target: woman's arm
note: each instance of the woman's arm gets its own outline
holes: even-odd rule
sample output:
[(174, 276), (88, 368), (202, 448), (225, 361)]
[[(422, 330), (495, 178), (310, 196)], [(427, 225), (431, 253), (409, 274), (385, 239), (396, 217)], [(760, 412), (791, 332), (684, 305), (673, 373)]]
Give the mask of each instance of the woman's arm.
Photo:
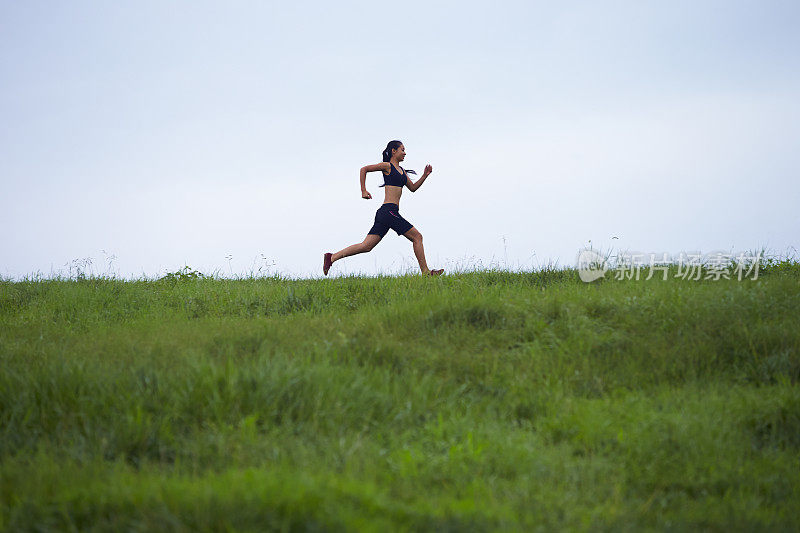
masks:
[(362, 198), (367, 199), (372, 199), (371, 195), (366, 189), (366, 175), (368, 172), (381, 171), (388, 171), (390, 163), (388, 162), (381, 162), (383, 163), (374, 164), (365, 166), (360, 169), (360, 182), (362, 194)]
[(406, 185), (410, 191), (415, 192), (423, 184), (425, 180), (432, 172), (432, 166), (430, 164), (426, 165), (426, 166), (422, 176), (416, 182), (412, 182), (408, 176)]

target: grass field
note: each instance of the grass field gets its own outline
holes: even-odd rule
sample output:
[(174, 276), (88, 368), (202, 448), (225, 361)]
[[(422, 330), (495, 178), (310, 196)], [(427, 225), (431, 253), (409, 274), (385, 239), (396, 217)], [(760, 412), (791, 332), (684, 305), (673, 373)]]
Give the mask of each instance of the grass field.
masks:
[(204, 279), (184, 270), (159, 280), (130, 281), (89, 277), (0, 282), (0, 530), (436, 530), (800, 530), (800, 264), (786, 261), (767, 264), (756, 280), (603, 280), (585, 285), (574, 270), (465, 272), (431, 279), (415, 276), (305, 280), (280, 279)]

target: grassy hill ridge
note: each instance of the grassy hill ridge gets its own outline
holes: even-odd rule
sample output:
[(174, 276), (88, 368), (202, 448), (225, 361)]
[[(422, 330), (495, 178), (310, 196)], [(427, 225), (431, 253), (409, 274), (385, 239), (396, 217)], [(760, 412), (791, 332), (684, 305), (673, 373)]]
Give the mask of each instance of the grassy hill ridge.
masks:
[(286, 529), (339, 530), (384, 529), (487, 530), (663, 528), (797, 529), (800, 503), (800, 265), (786, 262), (767, 266), (757, 280), (602, 280), (585, 285), (574, 270), (466, 272), (430, 280), (418, 276), (289, 280), (280, 278), (210, 279), (179, 272), (159, 280), (126, 281), (106, 278), (0, 281), (0, 527), (7, 529)]

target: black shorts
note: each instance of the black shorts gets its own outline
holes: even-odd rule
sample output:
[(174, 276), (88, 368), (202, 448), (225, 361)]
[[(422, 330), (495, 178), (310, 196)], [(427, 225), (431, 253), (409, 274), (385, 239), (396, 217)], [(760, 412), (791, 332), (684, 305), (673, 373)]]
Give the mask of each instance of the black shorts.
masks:
[(394, 230), (398, 235), (402, 235), (414, 226), (403, 218), (399, 213), (399, 208), (398, 204), (392, 203), (384, 203), (376, 212), (374, 223), (368, 234), (374, 234), (384, 237), (390, 228)]

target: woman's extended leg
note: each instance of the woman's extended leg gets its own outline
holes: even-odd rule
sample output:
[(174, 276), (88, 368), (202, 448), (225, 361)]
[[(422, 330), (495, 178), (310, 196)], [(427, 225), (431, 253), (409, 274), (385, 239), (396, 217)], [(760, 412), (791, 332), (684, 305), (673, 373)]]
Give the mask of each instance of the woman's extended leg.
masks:
[(380, 241), (383, 238), (379, 235), (373, 234), (368, 234), (364, 240), (360, 243), (354, 244), (343, 249), (331, 255), (331, 261), (332, 263), (342, 258), (354, 255), (371, 251)]
[(421, 234), (414, 226), (405, 233), (403, 235), (413, 242), (413, 249), (419, 263), (423, 275), (439, 275), (443, 273), (443, 269), (436, 270), (432, 271), (428, 268), (424, 253), (423, 240)]

